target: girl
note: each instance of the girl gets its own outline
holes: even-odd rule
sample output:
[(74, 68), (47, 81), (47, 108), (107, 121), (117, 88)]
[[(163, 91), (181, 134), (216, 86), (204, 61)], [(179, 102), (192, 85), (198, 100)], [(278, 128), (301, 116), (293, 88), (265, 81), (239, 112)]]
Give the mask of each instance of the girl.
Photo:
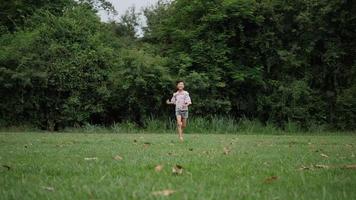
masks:
[(192, 104), (191, 99), (188, 92), (184, 90), (184, 82), (182, 81), (177, 81), (176, 86), (178, 91), (174, 93), (172, 98), (170, 99), (172, 100), (167, 100), (166, 103), (171, 105), (175, 105), (175, 111), (177, 122), (177, 126), (179, 138), (182, 142), (183, 140), (183, 131), (186, 126), (187, 122), (188, 114), (188, 106)]

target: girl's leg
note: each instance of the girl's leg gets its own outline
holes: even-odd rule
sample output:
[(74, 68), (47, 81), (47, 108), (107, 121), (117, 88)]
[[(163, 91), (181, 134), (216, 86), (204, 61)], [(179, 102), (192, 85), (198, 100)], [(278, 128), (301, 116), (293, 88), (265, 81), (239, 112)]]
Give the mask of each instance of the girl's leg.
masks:
[[(184, 130), (186, 128), (187, 125), (187, 119), (186, 118), (183, 118), (181, 120), (182, 121), (182, 132), (184, 132)], [(184, 133), (183, 133), (184, 134)]]
[(181, 141), (183, 138), (184, 134), (184, 130), (186, 127), (187, 123), (187, 119), (185, 118), (181, 118), (182, 124), (181, 128), (182, 130), (181, 134), (182, 133), (181, 135), (182, 137)]
[(176, 116), (177, 120), (177, 127), (179, 138), (182, 142), (183, 140), (183, 133), (182, 128), (183, 122), (182, 124), (182, 119), (181, 115), (178, 115)]

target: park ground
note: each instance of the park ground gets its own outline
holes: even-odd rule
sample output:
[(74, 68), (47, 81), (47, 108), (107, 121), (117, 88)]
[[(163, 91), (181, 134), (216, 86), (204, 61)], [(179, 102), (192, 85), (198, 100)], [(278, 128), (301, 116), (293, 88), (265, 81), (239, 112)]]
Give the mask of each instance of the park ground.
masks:
[(175, 134), (92, 134), (70, 133), (0, 133), (0, 199), (205, 199), (314, 199), (356, 199), (356, 134), (344, 135), (331, 134), (325, 135), (244, 135), (222, 134), (188, 134), (184, 143), (179, 143)]

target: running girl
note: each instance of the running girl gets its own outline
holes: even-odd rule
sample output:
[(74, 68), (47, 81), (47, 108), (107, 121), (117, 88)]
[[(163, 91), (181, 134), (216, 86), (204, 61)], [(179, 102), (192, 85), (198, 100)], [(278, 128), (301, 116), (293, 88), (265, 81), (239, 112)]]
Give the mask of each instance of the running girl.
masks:
[(165, 103), (172, 105), (175, 105), (175, 111), (177, 122), (177, 126), (179, 138), (182, 142), (183, 140), (183, 131), (187, 124), (188, 112), (188, 106), (192, 104), (191, 99), (188, 92), (184, 90), (184, 82), (182, 81), (177, 81), (176, 88), (177, 86), (177, 92), (174, 93), (172, 98)]

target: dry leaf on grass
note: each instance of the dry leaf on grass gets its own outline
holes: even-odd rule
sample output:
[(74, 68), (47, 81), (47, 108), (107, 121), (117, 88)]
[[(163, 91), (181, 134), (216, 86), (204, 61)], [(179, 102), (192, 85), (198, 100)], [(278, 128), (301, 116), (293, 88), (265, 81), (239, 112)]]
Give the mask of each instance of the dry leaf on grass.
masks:
[(307, 166), (302, 166), (298, 169), (301, 170), (305, 170), (322, 169), (338, 169), (336, 168), (343, 169), (356, 169), (356, 164), (344, 165), (342, 166), (338, 165), (340, 166), (334, 165), (332, 166), (320, 164), (316, 164), (309, 167)]
[(322, 153), (319, 155), (326, 158), (330, 157), (328, 155)]
[(54, 188), (53, 187), (43, 186), (42, 185), (42, 189), (49, 191), (54, 191)]
[(310, 170), (312, 168), (307, 166), (302, 166), (297, 170)]
[(270, 166), (269, 162), (264, 162), (263, 165), (268, 166)]
[(168, 152), (167, 155), (170, 156), (177, 156), (178, 154), (172, 152)]
[(267, 178), (264, 180), (264, 183), (271, 183), (277, 180), (279, 178), (276, 176), (272, 176)]
[(158, 172), (162, 171), (163, 167), (163, 165), (158, 165), (155, 167), (155, 171)]
[(224, 149), (224, 155), (228, 155), (231, 151), (232, 150), (226, 147), (224, 147), (223, 151)]
[(86, 157), (88, 158), (84, 158), (84, 160), (89, 161), (93, 160), (97, 160), (99, 158), (95, 157)]
[(152, 144), (150, 142), (145, 142), (143, 146), (145, 147), (143, 148), (147, 148)]
[(152, 192), (152, 195), (157, 196), (169, 196), (176, 192), (176, 191), (169, 189), (167, 189), (165, 190)]
[(183, 167), (179, 165), (174, 165), (176, 166), (173, 166), (172, 170), (173, 174), (178, 175), (182, 174), (183, 172)]
[(321, 164), (317, 164), (313, 166), (316, 168), (328, 169), (329, 167), (329, 166)]
[(115, 155), (117, 156), (113, 157), (114, 160), (122, 160), (123, 158), (119, 155)]
[(352, 164), (350, 165), (346, 165), (342, 168), (347, 169), (356, 169), (356, 164)]

